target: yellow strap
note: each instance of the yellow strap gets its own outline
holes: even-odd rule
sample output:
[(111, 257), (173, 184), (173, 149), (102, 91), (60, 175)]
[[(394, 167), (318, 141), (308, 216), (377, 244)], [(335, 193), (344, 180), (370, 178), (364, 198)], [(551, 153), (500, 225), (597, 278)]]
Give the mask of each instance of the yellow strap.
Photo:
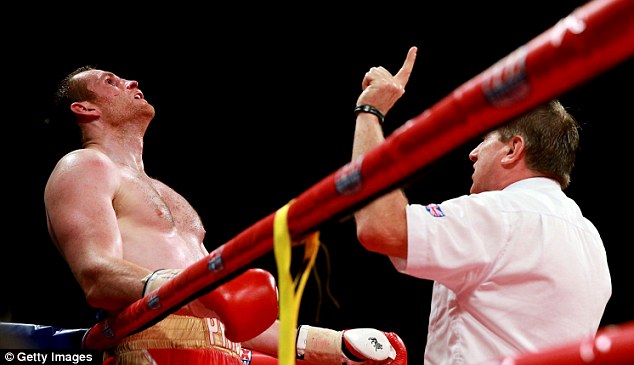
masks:
[(305, 247), (302, 270), (294, 281), (290, 272), (292, 247), (290, 234), (288, 229), (287, 216), (291, 201), (277, 211), (274, 220), (274, 251), (278, 272), (279, 309), (280, 327), (278, 354), (278, 365), (294, 365), (296, 357), (296, 338), (295, 334), (299, 309), (301, 298), (309, 272), (313, 265), (320, 245), (318, 232), (312, 233), (304, 243)]

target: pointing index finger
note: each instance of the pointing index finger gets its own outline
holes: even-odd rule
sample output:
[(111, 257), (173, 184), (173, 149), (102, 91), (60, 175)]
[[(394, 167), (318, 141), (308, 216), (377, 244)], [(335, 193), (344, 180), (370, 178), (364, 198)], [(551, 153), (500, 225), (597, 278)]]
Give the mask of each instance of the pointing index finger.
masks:
[(396, 81), (404, 87), (407, 83), (411, 74), (416, 57), (417, 53), (417, 47), (412, 46), (409, 50), (406, 58), (402, 67), (395, 76)]

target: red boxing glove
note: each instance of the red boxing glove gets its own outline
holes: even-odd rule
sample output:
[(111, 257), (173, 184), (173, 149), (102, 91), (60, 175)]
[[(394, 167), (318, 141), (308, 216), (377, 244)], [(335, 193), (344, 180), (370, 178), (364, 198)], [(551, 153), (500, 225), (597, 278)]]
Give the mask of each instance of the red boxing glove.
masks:
[(386, 332), (385, 335), (388, 339), (392, 346), (396, 352), (396, 356), (394, 360), (389, 365), (407, 365), (408, 358), (407, 357), (407, 352), (406, 347), (404, 343), (400, 337), (396, 333), (390, 332)]
[(198, 301), (216, 313), (225, 326), (225, 334), (228, 339), (234, 342), (242, 342), (254, 338), (272, 325), (278, 317), (278, 294), (274, 277), (267, 271), (260, 269), (250, 269), (240, 275), (199, 298)]

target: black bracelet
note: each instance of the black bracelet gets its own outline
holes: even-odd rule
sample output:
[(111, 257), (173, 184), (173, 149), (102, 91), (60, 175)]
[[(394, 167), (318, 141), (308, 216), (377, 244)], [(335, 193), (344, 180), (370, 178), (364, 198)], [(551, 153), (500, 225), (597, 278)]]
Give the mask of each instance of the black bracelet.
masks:
[(376, 116), (381, 124), (385, 123), (384, 122), (385, 117), (381, 112), (381, 111), (374, 107), (370, 105), (359, 105), (354, 108), (354, 112), (356, 116), (357, 115), (362, 112), (366, 113), (370, 113)]

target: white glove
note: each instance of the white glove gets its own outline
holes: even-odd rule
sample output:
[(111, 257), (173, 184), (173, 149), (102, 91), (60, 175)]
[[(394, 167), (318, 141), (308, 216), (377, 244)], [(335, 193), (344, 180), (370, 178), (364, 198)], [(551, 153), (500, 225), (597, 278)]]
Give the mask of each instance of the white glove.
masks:
[[(354, 365), (368, 361), (384, 363), (389, 363), (396, 359), (398, 351), (394, 347), (384, 332), (373, 328), (362, 328), (340, 331), (303, 325), (298, 328), (297, 339), (297, 358), (313, 364), (329, 364), (338, 365), (343, 364)], [(405, 352), (405, 347), (396, 334), (390, 334), (393, 338), (398, 338), (399, 351)]]

